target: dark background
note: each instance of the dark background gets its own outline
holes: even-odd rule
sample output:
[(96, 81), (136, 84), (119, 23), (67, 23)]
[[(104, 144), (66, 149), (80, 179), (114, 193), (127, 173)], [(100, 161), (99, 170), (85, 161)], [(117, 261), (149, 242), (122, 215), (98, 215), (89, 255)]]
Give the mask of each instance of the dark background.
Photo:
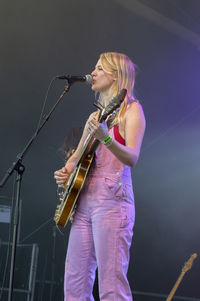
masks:
[[(100, 0), (76, 0), (72, 1), (62, 0), (24, 0), (14, 1), (0, 0), (0, 104), (0, 179), (6, 171), (32, 135), (37, 125), (47, 87), (54, 76), (65, 73), (79, 75), (87, 74), (92, 71), (101, 52), (108, 51), (116, 51), (126, 53), (137, 64), (136, 94), (142, 105), (146, 116), (147, 126), (139, 162), (133, 172), (133, 180), (136, 204), (136, 221), (128, 276), (132, 290), (136, 292), (135, 300), (153, 300), (149, 297), (140, 297), (140, 292), (168, 295), (180, 273), (184, 263), (194, 251), (199, 254), (200, 244), (200, 224), (199, 220), (200, 208), (200, 117), (200, 90), (200, 0)], [(52, 173), (63, 165), (63, 159), (58, 150), (68, 132), (74, 127), (83, 125), (87, 117), (93, 110), (94, 95), (88, 86), (77, 82), (65, 97), (27, 154), (23, 162), (26, 167), (22, 185), (22, 215), (20, 241), (24, 243), (37, 243), (39, 247), (39, 256), (36, 291), (38, 296), (41, 279), (51, 280), (54, 224), (52, 220), (56, 205), (56, 186)], [(187, 272), (176, 294), (186, 297), (200, 298), (199, 281), (200, 265), (198, 257), (192, 269)], [(64, 236), (56, 232), (55, 264), (56, 280), (62, 292), (62, 285), (65, 255), (69, 230), (69, 225), (63, 230)], [(50, 91), (45, 113), (47, 113), (63, 90), (65, 83), (61, 81), (56, 81)], [(14, 174), (0, 191), (0, 204), (11, 205)], [(8, 225), (0, 223), (0, 239), (8, 241)], [(58, 294), (55, 300), (63, 300)], [(48, 282), (45, 289), (48, 295)]]

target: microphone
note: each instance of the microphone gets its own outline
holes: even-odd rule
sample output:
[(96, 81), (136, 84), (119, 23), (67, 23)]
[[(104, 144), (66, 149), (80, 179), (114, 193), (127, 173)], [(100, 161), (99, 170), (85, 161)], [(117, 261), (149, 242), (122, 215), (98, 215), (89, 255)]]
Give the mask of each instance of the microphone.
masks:
[(68, 82), (72, 84), (72, 83), (77, 82), (86, 82), (86, 84), (92, 84), (92, 76), (89, 74), (88, 74), (84, 76), (78, 76), (68, 75), (64, 75), (56, 76), (57, 79), (67, 80)]

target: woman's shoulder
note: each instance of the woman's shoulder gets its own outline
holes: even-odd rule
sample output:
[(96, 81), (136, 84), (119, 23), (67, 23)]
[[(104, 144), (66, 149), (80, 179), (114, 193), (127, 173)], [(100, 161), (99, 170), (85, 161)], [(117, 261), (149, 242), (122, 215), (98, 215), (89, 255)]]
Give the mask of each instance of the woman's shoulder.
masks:
[(127, 109), (125, 115), (125, 119), (127, 123), (127, 120), (137, 120), (145, 124), (146, 124), (146, 122), (144, 112), (141, 103), (137, 100), (135, 100), (128, 104)]
[(144, 114), (142, 106), (140, 102), (138, 101), (140, 100), (134, 99), (127, 105), (126, 115), (133, 114), (133, 113), (136, 114)]

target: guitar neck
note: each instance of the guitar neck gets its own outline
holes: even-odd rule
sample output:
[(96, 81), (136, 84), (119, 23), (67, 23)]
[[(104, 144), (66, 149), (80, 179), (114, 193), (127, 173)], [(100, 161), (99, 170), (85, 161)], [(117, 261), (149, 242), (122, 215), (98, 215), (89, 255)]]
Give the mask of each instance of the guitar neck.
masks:
[(87, 139), (87, 140), (84, 145), (82, 150), (77, 160), (77, 164), (75, 165), (78, 165), (85, 159), (88, 154), (94, 155), (93, 154), (98, 146), (99, 145), (99, 141), (97, 140), (90, 134)]
[(175, 284), (166, 300), (167, 301), (171, 301), (175, 293), (183, 278), (185, 274), (185, 273), (183, 270), (180, 275)]
[[(112, 124), (112, 116), (110, 120), (110, 118), (109, 114), (113, 113), (114, 110), (118, 108), (124, 99), (126, 95), (126, 89), (122, 89), (112, 100), (107, 106), (106, 108), (99, 108), (98, 122), (100, 123), (106, 120), (107, 116), (108, 118), (106, 122), (107, 122), (108, 129), (110, 129)], [(86, 141), (81, 153), (79, 157), (78, 156), (77, 165), (78, 165), (85, 159), (88, 154), (91, 155), (93, 155), (98, 146), (100, 142), (96, 139), (90, 134)], [(112, 104), (115, 102), (115, 105)]]
[(185, 264), (180, 275), (171, 291), (167, 299), (165, 300), (167, 301), (171, 301), (176, 291), (186, 272), (190, 269), (191, 269), (193, 262), (197, 256), (197, 254), (195, 253), (193, 254), (192, 254), (188, 261)]
[[(100, 142), (100, 141), (96, 139), (90, 134), (87, 139), (87, 141), (86, 141), (79, 157), (78, 156), (77, 165), (79, 165), (81, 163), (88, 154), (93, 155), (97, 148)], [(105, 116), (99, 116), (98, 121), (100, 123), (104, 120)], [(111, 123), (109, 119), (108, 118), (107, 124), (109, 130), (111, 127)]]
[(99, 142), (96, 138), (92, 145), (89, 151), (89, 154), (93, 154), (96, 150), (100, 143), (100, 140)]

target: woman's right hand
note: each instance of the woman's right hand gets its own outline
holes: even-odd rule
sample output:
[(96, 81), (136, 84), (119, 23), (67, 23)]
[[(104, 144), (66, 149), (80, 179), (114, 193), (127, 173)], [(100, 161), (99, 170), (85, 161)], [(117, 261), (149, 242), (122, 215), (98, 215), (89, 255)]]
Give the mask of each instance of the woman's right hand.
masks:
[(60, 187), (64, 187), (65, 182), (66, 183), (74, 169), (75, 165), (75, 163), (68, 164), (59, 170), (55, 171), (54, 173), (54, 177), (59, 188)]

